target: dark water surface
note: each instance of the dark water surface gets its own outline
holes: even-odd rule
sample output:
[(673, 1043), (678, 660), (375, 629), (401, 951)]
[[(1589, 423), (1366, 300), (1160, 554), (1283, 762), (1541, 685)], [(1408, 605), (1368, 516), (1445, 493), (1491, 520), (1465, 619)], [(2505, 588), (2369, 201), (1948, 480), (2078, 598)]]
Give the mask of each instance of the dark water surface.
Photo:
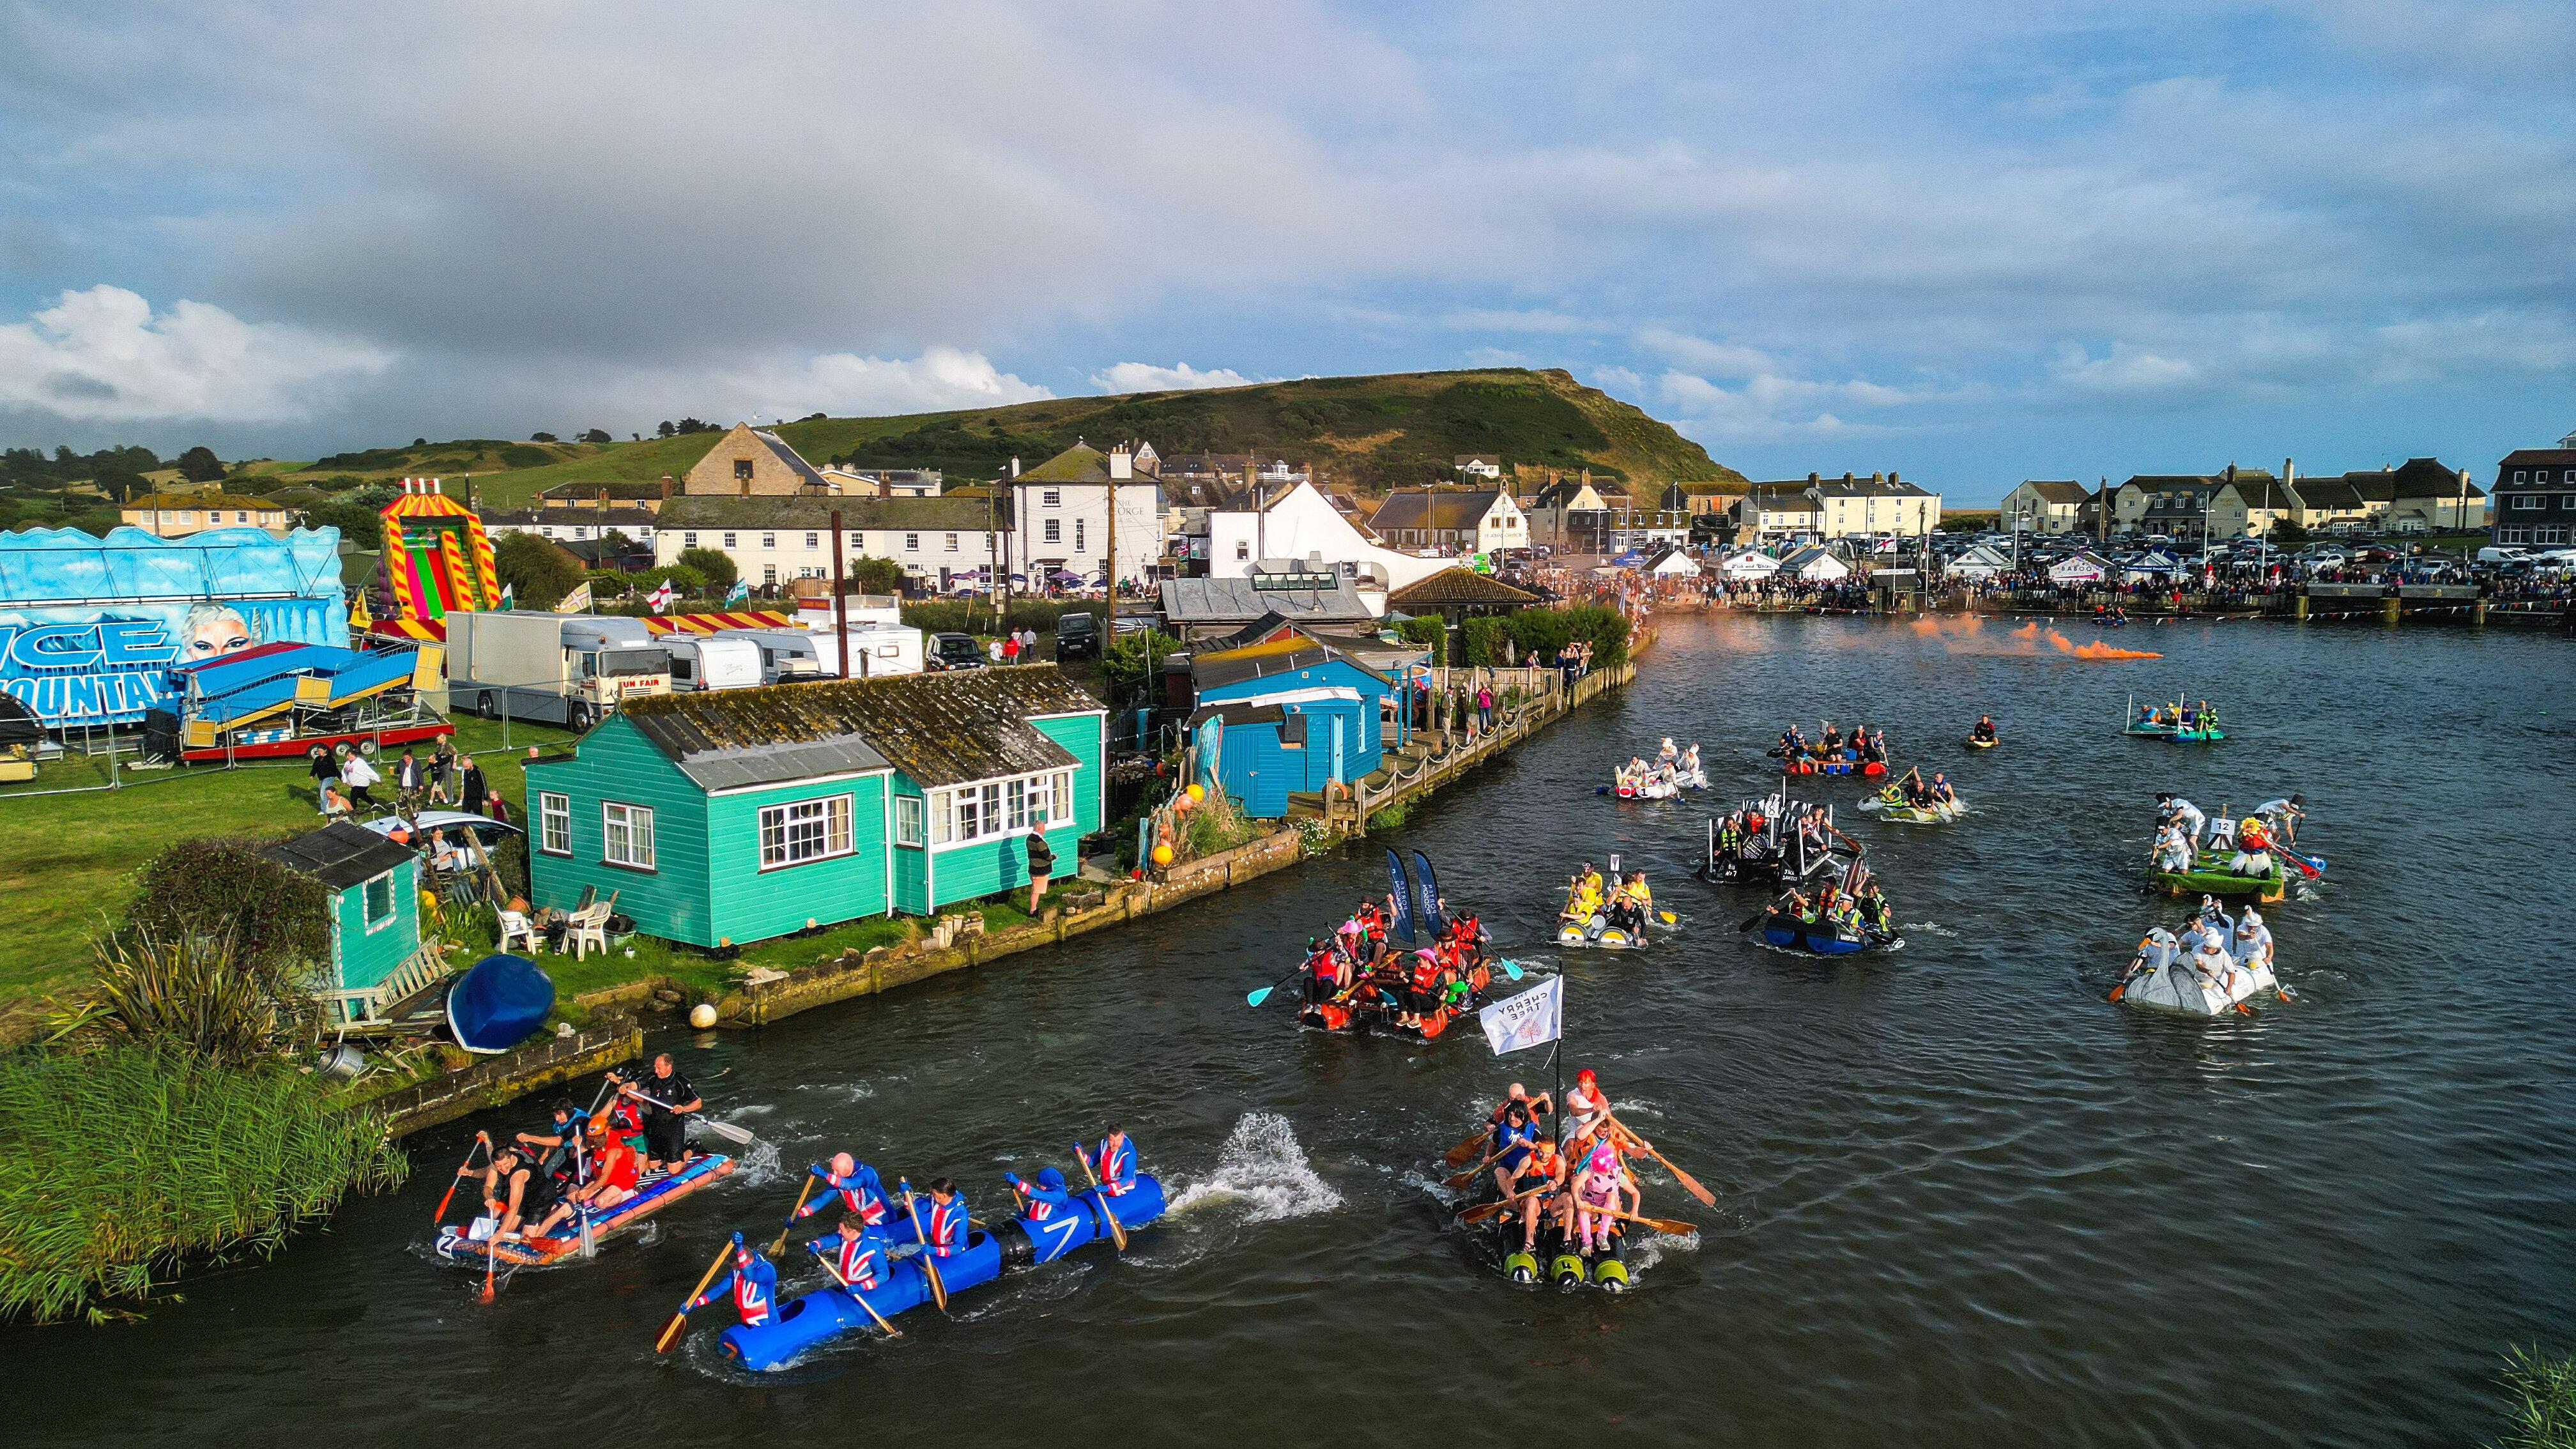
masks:
[[(9, 1332), (12, 1438), (43, 1443), (425, 1442), (457, 1434), (664, 1445), (845, 1442), (1382, 1443), (1607, 1427), (1619, 1444), (2388, 1444), (2469, 1442), (2496, 1432), (2495, 1356), (2513, 1341), (2576, 1348), (2576, 1097), (2563, 842), (2576, 815), (2568, 644), (2523, 633), (2182, 624), (2113, 636), (2165, 660), (2083, 664), (1987, 632), (1948, 643), (1875, 622), (1790, 619), (1674, 624), (1637, 685), (1434, 801), (1383, 842), (1429, 852), (1453, 901), (1481, 902), (1510, 955), (1554, 963), (1545, 920), (1572, 861), (1624, 850), (1691, 929), (1645, 954), (1570, 953), (1571, 1065), (1595, 1065), (1627, 1116), (1719, 1195), (1703, 1210), (1650, 1170), (1647, 1211), (1700, 1223), (1697, 1242), (1653, 1241), (1627, 1298), (1509, 1287), (1441, 1224), (1437, 1157), (1512, 1075), (1545, 1076), (1538, 1053), (1497, 1063), (1470, 1032), (1425, 1048), (1296, 1032), (1285, 1003), (1242, 1005), (1336, 909), (1385, 884), (1376, 843), (1118, 933), (747, 1033), (672, 1036), (709, 1103), (779, 1143), (738, 1185), (692, 1199), (588, 1266), (524, 1275), (489, 1309), (418, 1249), (472, 1126), (519, 1127), (537, 1104), (412, 1140), (418, 1176), (399, 1197), (358, 1203), (270, 1263), (193, 1274), (140, 1324)], [(845, 1145), (919, 1181), (947, 1171), (993, 1208), (1006, 1166), (1026, 1171), (1114, 1117), (1185, 1206), (1120, 1259), (1095, 1250), (958, 1298), (956, 1322), (914, 1314), (900, 1343), (854, 1343), (755, 1384), (718, 1366), (712, 1308), (681, 1352), (656, 1359), (648, 1344), (730, 1226), (773, 1232), (801, 1164)], [(1951, 769), (1973, 811), (1957, 828), (1911, 832), (1851, 815), (1908, 923), (1903, 952), (1834, 966), (1765, 950), (1733, 929), (1753, 902), (1685, 878), (1710, 802), (1768, 785), (1759, 750), (1790, 716), (1881, 723), (1903, 757)], [(2101, 1000), (2143, 927), (2175, 913), (2134, 886), (2155, 788), (2215, 807), (2303, 789), (2331, 884), (2269, 912), (2295, 1002), (2216, 1024), (2151, 1017)], [(1589, 788), (1664, 732), (1703, 742), (1717, 792), (1677, 804), (1617, 805)], [(2234, 743), (2198, 751), (2118, 735), (2130, 689), (2181, 688), (2228, 703)], [(1980, 708), (1997, 715), (2005, 746), (1972, 756), (1957, 741)]]

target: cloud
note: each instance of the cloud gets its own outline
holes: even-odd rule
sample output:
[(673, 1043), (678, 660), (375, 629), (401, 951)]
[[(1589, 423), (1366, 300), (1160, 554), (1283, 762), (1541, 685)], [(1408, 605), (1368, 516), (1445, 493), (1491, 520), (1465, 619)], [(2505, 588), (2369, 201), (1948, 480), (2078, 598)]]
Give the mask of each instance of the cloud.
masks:
[(1260, 380), (1230, 369), (1198, 370), (1184, 362), (1168, 367), (1138, 362), (1120, 362), (1092, 374), (1089, 379), (1093, 386), (1107, 393), (1158, 392), (1248, 386)]
[(1714, 342), (1659, 325), (1638, 329), (1635, 339), (1649, 350), (1670, 361), (1696, 369), (1708, 375), (1735, 378), (1751, 377), (1778, 369), (1781, 365), (1770, 355), (1758, 349), (1735, 344)]
[(1939, 399), (1934, 391), (1911, 392), (1856, 379), (1829, 383), (1763, 372), (1730, 389), (1705, 377), (1669, 369), (1655, 381), (1660, 399), (1681, 414), (1680, 429), (1704, 440), (1767, 440), (1893, 431), (1894, 424), (1849, 422), (1827, 407), (1893, 409)]
[(2050, 372), (2059, 383), (2080, 392), (2133, 398), (2162, 397), (2198, 390), (2205, 386), (2204, 369), (2189, 359), (2164, 355), (2116, 342), (2101, 356), (2090, 356), (2084, 347), (2069, 343), (2062, 348)]
[(246, 322), (219, 307), (182, 299), (160, 314), (138, 293), (104, 284), (82, 291), (65, 291), (53, 306), (36, 311), (27, 322), (0, 326), (0, 409), (86, 422), (190, 420), (231, 423), (300, 420), (326, 409), (353, 384), (381, 373), (395, 360), (385, 349), (276, 324)]
[(1468, 309), (1451, 312), (1442, 318), (1442, 325), (1455, 330), (1560, 335), (1584, 333), (1601, 330), (1595, 324), (1581, 317), (1544, 309)]

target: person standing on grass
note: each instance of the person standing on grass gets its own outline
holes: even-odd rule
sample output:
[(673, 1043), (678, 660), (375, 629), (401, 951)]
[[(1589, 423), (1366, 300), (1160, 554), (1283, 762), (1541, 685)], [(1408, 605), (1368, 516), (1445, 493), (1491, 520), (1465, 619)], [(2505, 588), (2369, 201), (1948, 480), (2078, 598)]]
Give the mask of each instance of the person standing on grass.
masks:
[(432, 756), (429, 774), (429, 804), (442, 805), (450, 803), (449, 785), (457, 766), (457, 754), (451, 736), (441, 735)]
[(462, 777), (457, 805), (460, 809), (477, 814), (486, 814), (488, 790), (483, 772), (471, 755), (463, 757)]
[(395, 781), (398, 811), (406, 817), (417, 815), (425, 791), (426, 769), (408, 744), (404, 749), (397, 763)]
[(341, 766), (340, 777), (347, 790), (353, 805), (363, 804), (371, 810), (379, 808), (371, 793), (371, 787), (381, 781), (381, 776), (359, 750), (350, 748)]
[(316, 790), (317, 811), (325, 816), (332, 813), (326, 797), (331, 786), (338, 783), (340, 774), (336, 759), (328, 746), (316, 746), (311, 750), (309, 770)]
[(1025, 840), (1030, 886), (1028, 914), (1034, 917), (1038, 912), (1039, 902), (1046, 890), (1053, 866), (1053, 853), (1040, 824), (1032, 823)]
[(1007, 665), (1015, 665), (1019, 663), (1022, 648), (1018, 632), (1014, 630), (1006, 633), (1000, 646), (1000, 663)]

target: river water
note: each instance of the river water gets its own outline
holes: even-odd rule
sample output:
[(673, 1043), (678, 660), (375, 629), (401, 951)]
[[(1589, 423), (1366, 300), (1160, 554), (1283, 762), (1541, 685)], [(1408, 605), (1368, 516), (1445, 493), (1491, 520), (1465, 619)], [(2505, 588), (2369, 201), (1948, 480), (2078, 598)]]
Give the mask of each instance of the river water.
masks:
[[(2496, 1357), (2513, 1342), (2576, 1348), (2576, 1199), (2565, 831), (2576, 814), (2567, 643), (2526, 633), (2179, 624), (2112, 635), (2162, 660), (2086, 663), (1995, 628), (1944, 638), (1881, 622), (1777, 618), (1674, 622), (1636, 684), (1426, 804), (1403, 830), (1137, 927), (744, 1034), (670, 1035), (710, 1105), (770, 1138), (734, 1186), (693, 1198), (587, 1266), (521, 1275), (491, 1308), (419, 1251), (446, 1171), (476, 1128), (525, 1126), (537, 1103), (413, 1139), (415, 1182), (298, 1236), (275, 1261), (195, 1272), (138, 1323), (9, 1332), (15, 1431), (42, 1443), (422, 1442), (459, 1434), (710, 1445), (1092, 1437), (1111, 1443), (1385, 1443), (1604, 1427), (1622, 1444), (2390, 1444), (2471, 1442), (2497, 1429)], [(1426, 1047), (1295, 1031), (1287, 1002), (1243, 1005), (1331, 914), (1385, 883), (1382, 842), (1428, 852), (1452, 901), (1482, 904), (1508, 955), (1567, 973), (1571, 1066), (1594, 1065), (1625, 1115), (1718, 1195), (1704, 1210), (1649, 1168), (1647, 1212), (1698, 1223), (1696, 1239), (1648, 1241), (1629, 1296), (1511, 1287), (1443, 1222), (1438, 1158), (1510, 1078), (1547, 1076), (1540, 1052), (1497, 1062), (1471, 1031)], [(730, 1226), (772, 1233), (803, 1163), (846, 1145), (918, 1181), (949, 1172), (992, 1208), (1003, 1169), (1028, 1170), (1121, 1119), (1182, 1207), (1120, 1257), (1094, 1250), (959, 1297), (953, 1323), (916, 1313), (899, 1343), (852, 1343), (754, 1383), (724, 1371), (713, 1351), (721, 1308), (667, 1358), (648, 1344)], [(1903, 951), (1834, 964), (1772, 952), (1734, 929), (1753, 901), (1687, 879), (1711, 800), (1768, 787), (1762, 747), (1790, 717), (1880, 723), (1902, 759), (1950, 769), (1973, 810), (1956, 828), (1910, 832), (1848, 813), (1907, 923)], [(2270, 912), (2293, 1002), (2215, 1023), (2152, 1017), (2101, 999), (2143, 928), (2176, 912), (2134, 884), (2156, 788), (2212, 807), (2304, 790), (2329, 883)], [(1645, 953), (1555, 951), (1553, 882), (1613, 848), (1644, 864), (1688, 929)], [(1702, 741), (1717, 791), (1680, 804), (1620, 805), (1590, 788), (1661, 734)], [(2125, 695), (2163, 689), (2226, 701), (2234, 742), (2198, 750), (2120, 736)], [(1973, 756), (1957, 740), (1980, 709), (1997, 716), (2004, 747)]]

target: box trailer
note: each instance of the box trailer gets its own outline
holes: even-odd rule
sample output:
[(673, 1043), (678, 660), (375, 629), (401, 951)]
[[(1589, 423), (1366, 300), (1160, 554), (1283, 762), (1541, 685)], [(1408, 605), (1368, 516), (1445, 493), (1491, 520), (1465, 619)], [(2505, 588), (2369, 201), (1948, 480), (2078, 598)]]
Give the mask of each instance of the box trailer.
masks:
[(459, 612), (447, 615), (446, 685), (449, 711), (467, 710), (488, 719), (506, 718), (560, 724), (583, 731), (613, 712), (624, 699), (670, 692), (670, 655), (641, 620), (616, 616), (509, 611)]

